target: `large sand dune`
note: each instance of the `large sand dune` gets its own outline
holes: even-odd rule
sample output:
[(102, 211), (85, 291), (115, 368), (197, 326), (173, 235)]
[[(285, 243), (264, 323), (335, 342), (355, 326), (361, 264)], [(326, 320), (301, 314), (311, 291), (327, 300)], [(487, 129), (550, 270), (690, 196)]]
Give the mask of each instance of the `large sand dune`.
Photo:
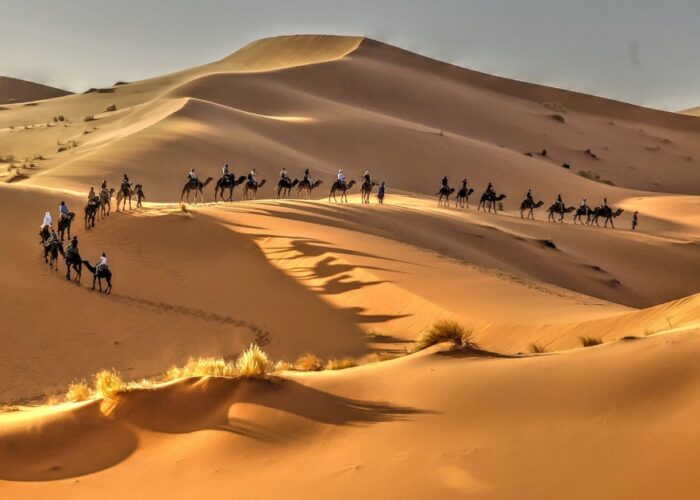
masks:
[[(0, 497), (93, 497), (108, 490), (113, 497), (209, 496), (215, 498), (333, 497), (620, 498), (695, 497), (698, 486), (691, 452), (700, 442), (696, 431), (700, 310), (700, 119), (496, 77), (445, 64), (368, 39), (311, 35), (261, 39), (220, 61), (157, 78), (41, 101), (38, 106), (4, 105), (0, 121), (0, 183), (2, 371), (0, 401), (15, 411), (0, 412)], [(194, 357), (234, 358), (253, 341), (276, 360), (290, 360), (310, 352), (324, 359), (352, 356), (362, 367), (317, 373), (286, 372), (268, 382), (232, 378), (192, 378), (101, 400), (45, 406), (46, 400), (104, 368), (114, 368), (129, 380), (155, 376)], [(91, 292), (92, 276), (85, 270), (80, 286), (66, 281), (63, 261), (54, 272), (41, 259), (37, 228), (46, 209), (55, 213), (61, 199), (79, 213), (73, 228), (79, 236), (82, 257), (93, 262), (105, 250), (115, 275), (113, 294)], [(213, 203), (212, 184), (205, 188), (206, 203), (184, 209), (177, 204), (187, 171), (194, 166), (202, 178), (218, 178), (225, 162), (240, 176), (254, 167), (267, 182), (254, 201), (242, 201), (239, 186), (233, 203)], [(146, 207), (112, 215), (85, 231), (82, 210), (87, 190), (105, 179), (114, 186), (124, 172), (145, 188)], [(625, 209), (614, 229), (546, 222), (545, 209), (560, 192), (570, 206), (585, 197), (595, 206), (606, 196), (613, 207)], [(346, 205), (325, 201), (338, 167), (357, 180), (366, 169), (389, 186), (386, 205), (362, 205), (355, 186)], [(450, 350), (446, 344), (404, 357), (420, 333), (440, 319), (452, 319), (469, 328), (482, 351)], [(282, 165), (298, 178), (306, 167), (323, 183), (311, 200), (276, 200), (273, 188)], [(444, 174), (454, 186), (464, 176), (476, 190), (469, 209), (438, 208), (434, 195)], [(498, 216), (474, 209), (488, 181), (507, 196)], [(533, 221), (521, 219), (519, 205), (529, 187), (544, 204)], [(640, 231), (630, 232), (630, 213), (640, 210)], [(581, 349), (582, 336), (604, 344)]]
[[(32, 82), (3, 76), (0, 76), (0, 105), (15, 103), (26, 103), (30, 101), (37, 101), (70, 95), (70, 92), (52, 87)], [(31, 103), (33, 107), (39, 103)], [(8, 110), (8, 108), (3, 108), (2, 111)]]

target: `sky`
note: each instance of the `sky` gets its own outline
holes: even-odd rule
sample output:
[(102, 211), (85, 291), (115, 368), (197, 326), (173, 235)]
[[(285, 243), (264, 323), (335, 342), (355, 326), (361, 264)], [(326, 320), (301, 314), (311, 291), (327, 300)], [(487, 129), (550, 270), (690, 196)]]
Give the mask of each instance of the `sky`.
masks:
[(312, 33), (362, 35), (458, 65), (501, 76), (570, 89), (662, 109), (677, 110), (700, 105), (700, 0), (294, 0), (91, 0), (0, 0), (0, 17), (3, 21), (0, 48), (0, 75), (11, 76), (76, 91), (156, 76), (221, 59), (254, 39), (283, 34)]

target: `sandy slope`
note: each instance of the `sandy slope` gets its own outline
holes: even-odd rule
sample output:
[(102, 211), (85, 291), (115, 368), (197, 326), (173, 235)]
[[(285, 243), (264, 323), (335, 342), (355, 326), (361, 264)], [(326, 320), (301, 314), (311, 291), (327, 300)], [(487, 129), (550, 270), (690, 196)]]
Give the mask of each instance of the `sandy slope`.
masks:
[(356, 498), (359, 494), (376, 498), (433, 497), (460, 498), (467, 494), (476, 498), (656, 498), (663, 496), (692, 499), (700, 489), (692, 462), (695, 446), (700, 438), (694, 423), (700, 409), (693, 395), (699, 390), (696, 358), (699, 346), (696, 332), (629, 341), (557, 355), (517, 359), (473, 358), (429, 353), (340, 372), (295, 376), (278, 383), (193, 379), (152, 392), (135, 393), (117, 400), (2, 415), (0, 435), (2, 489), (14, 498), (51, 493), (90, 499), (100, 492), (131, 497), (206, 495), (214, 498), (286, 496), (292, 498)]
[[(491, 498), (694, 497), (697, 487), (691, 453), (698, 438), (695, 431), (700, 277), (700, 122), (694, 118), (484, 75), (428, 59), (370, 40), (350, 37), (296, 36), (257, 41), (221, 61), (154, 79), (43, 101), (37, 106), (10, 105), (0, 113), (0, 155), (16, 156), (0, 188), (0, 277), (0, 319), (2, 327), (0, 402), (32, 405), (62, 391), (72, 381), (113, 366), (129, 380), (154, 375), (193, 356), (233, 357), (254, 340), (276, 359), (292, 360), (305, 352), (373, 361), (376, 353), (402, 353), (435, 319), (453, 318), (472, 330), (481, 348), (514, 357), (477, 357), (429, 352), (339, 372), (288, 374), (275, 384), (235, 380), (190, 380), (111, 401), (0, 412), (0, 495), (15, 498), (56, 494), (86, 499), (106, 490), (115, 497), (208, 495), (217, 498), (278, 497), (281, 483), (292, 498), (473, 496)], [(113, 186), (124, 171), (146, 188), (146, 208), (113, 215), (88, 231), (76, 220), (82, 256), (92, 261), (105, 250), (115, 275), (111, 297), (92, 292), (88, 271), (78, 287), (42, 263), (36, 231), (45, 209), (55, 213), (61, 198), (79, 213), (88, 187), (106, 178)], [(177, 203), (186, 171), (194, 165), (202, 177), (217, 177), (225, 161), (240, 175), (254, 166), (268, 182), (255, 201), (207, 204), (182, 211)], [(546, 222), (543, 208), (535, 221), (521, 220), (518, 207), (529, 186), (548, 204), (560, 192), (570, 205), (586, 195), (593, 205), (605, 197), (626, 212), (616, 220), (617, 230)], [(464, 175), (479, 192), (490, 179), (507, 197), (499, 216), (470, 209), (437, 208), (433, 195), (444, 173), (454, 185)], [(357, 179), (366, 168), (390, 186), (386, 205), (361, 206), (355, 186), (347, 206), (324, 201), (338, 166)], [(273, 186), (283, 164), (296, 177), (305, 166), (326, 183), (314, 193), (315, 201), (274, 200)], [(606, 345), (578, 350), (583, 336), (601, 339)], [(640, 232), (629, 231), (629, 213), (640, 210)], [(518, 357), (535, 343), (552, 354)], [(583, 178), (581, 169), (613, 182), (615, 186)], [(546, 148), (547, 156), (522, 154)], [(68, 122), (52, 122), (61, 113)]]
[[(59, 97), (72, 94), (70, 92), (44, 85), (32, 82), (3, 76), (0, 76), (0, 105), (16, 103), (26, 103), (30, 101), (37, 101)], [(5, 108), (2, 110), (7, 110), (10, 108)]]

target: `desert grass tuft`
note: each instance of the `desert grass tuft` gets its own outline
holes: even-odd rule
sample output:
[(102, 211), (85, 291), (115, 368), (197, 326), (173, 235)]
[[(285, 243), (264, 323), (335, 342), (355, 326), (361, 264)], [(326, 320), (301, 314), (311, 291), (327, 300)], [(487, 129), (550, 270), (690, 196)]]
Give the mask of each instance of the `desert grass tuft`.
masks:
[(95, 375), (95, 392), (100, 396), (107, 397), (111, 397), (125, 390), (125, 385), (118, 373), (114, 370), (104, 370)]
[(349, 356), (344, 358), (333, 358), (329, 360), (326, 364), (325, 369), (328, 370), (339, 370), (353, 367), (357, 366), (357, 361)]
[(203, 358), (190, 358), (185, 366), (181, 368), (177, 367), (171, 367), (165, 375), (165, 380), (172, 380), (189, 377), (215, 376), (224, 377), (231, 377), (235, 376), (236, 371), (232, 362), (219, 358)]
[(581, 336), (583, 337), (579, 337), (579, 339), (583, 347), (589, 347), (598, 345), (602, 344), (602, 339), (600, 338), (595, 337)]
[(90, 398), (91, 394), (91, 390), (87, 383), (83, 380), (70, 384), (65, 396), (65, 400), (72, 402), (77, 402), (84, 401)]
[(294, 369), (294, 365), (291, 363), (287, 361), (277, 361), (274, 366), (273, 372), (277, 372), (290, 371)]
[(540, 344), (534, 342), (530, 344), (530, 352), (539, 354), (542, 353), (546, 353), (547, 351), (546, 347)]
[(261, 378), (266, 376), (269, 372), (271, 368), (271, 363), (266, 353), (262, 351), (257, 344), (251, 344), (248, 349), (243, 352), (236, 362), (236, 368), (240, 377), (251, 378)]
[(450, 342), (459, 347), (476, 347), (476, 345), (472, 340), (473, 334), (471, 330), (467, 330), (463, 326), (456, 322), (451, 320), (441, 320), (436, 322), (418, 338), (414, 346), (413, 351), (418, 351), (439, 343)]
[(308, 353), (298, 358), (294, 364), (294, 369), (301, 371), (319, 371), (323, 370), (324, 366), (322, 359), (313, 354)]

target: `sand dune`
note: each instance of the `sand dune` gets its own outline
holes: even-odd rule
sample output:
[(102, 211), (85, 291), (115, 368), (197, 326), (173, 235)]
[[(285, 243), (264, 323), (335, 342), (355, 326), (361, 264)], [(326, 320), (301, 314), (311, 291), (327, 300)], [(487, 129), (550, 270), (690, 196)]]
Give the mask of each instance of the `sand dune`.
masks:
[[(107, 491), (114, 497), (279, 497), (281, 483), (290, 498), (422, 497), (531, 498), (693, 498), (698, 487), (691, 454), (696, 442), (700, 300), (700, 121), (696, 118), (492, 76), (445, 64), (367, 38), (302, 35), (258, 40), (220, 61), (161, 77), (41, 101), (38, 106), (4, 105), (0, 117), (0, 198), (2, 241), (0, 308), (3, 335), (0, 419), (0, 496), (92, 498)], [(127, 381), (157, 376), (195, 356), (231, 359), (255, 342), (275, 360), (291, 361), (308, 352), (325, 360), (351, 356), (361, 367), (315, 373), (284, 371), (268, 382), (235, 378), (191, 378), (82, 403), (44, 404), (74, 381), (114, 367)], [(46, 209), (55, 213), (62, 199), (78, 214), (74, 224), (83, 258), (93, 262), (103, 250), (108, 253), (114, 286), (110, 296), (91, 291), (92, 275), (85, 270), (78, 286), (44, 264), (36, 231)], [(186, 172), (194, 166), (202, 179), (219, 177), (224, 162), (239, 176), (255, 168), (266, 182), (253, 201), (241, 201), (242, 187), (234, 189), (234, 203), (213, 203), (213, 181), (205, 189), (205, 203), (183, 209), (178, 203)], [(105, 179), (114, 187), (125, 172), (146, 191), (146, 207), (112, 214), (88, 231), (82, 216), (87, 190)], [(560, 192), (568, 205), (608, 201), (625, 212), (614, 220), (617, 229), (547, 222), (545, 210)], [(362, 205), (355, 185), (346, 205), (326, 200), (338, 167), (357, 181), (366, 169), (389, 185), (386, 204)], [(481, 350), (453, 350), (446, 344), (408, 355), (417, 337), (439, 319), (454, 320), (469, 330)], [(283, 165), (297, 179), (306, 167), (323, 183), (310, 200), (277, 200), (274, 187)], [(438, 207), (434, 195), (444, 174), (456, 188), (464, 176), (475, 189), (468, 209)], [(479, 195), (490, 180), (505, 197), (497, 215), (475, 210)], [(521, 219), (519, 206), (528, 188), (545, 203), (533, 220)], [(630, 216), (640, 211), (639, 231), (630, 231)], [(582, 337), (603, 345), (582, 349)]]
[[(32, 82), (3, 76), (0, 76), (0, 105), (19, 103), (26, 103), (30, 101), (37, 101), (70, 95), (70, 92), (44, 85)], [(10, 108), (4, 108), (3, 112)]]

